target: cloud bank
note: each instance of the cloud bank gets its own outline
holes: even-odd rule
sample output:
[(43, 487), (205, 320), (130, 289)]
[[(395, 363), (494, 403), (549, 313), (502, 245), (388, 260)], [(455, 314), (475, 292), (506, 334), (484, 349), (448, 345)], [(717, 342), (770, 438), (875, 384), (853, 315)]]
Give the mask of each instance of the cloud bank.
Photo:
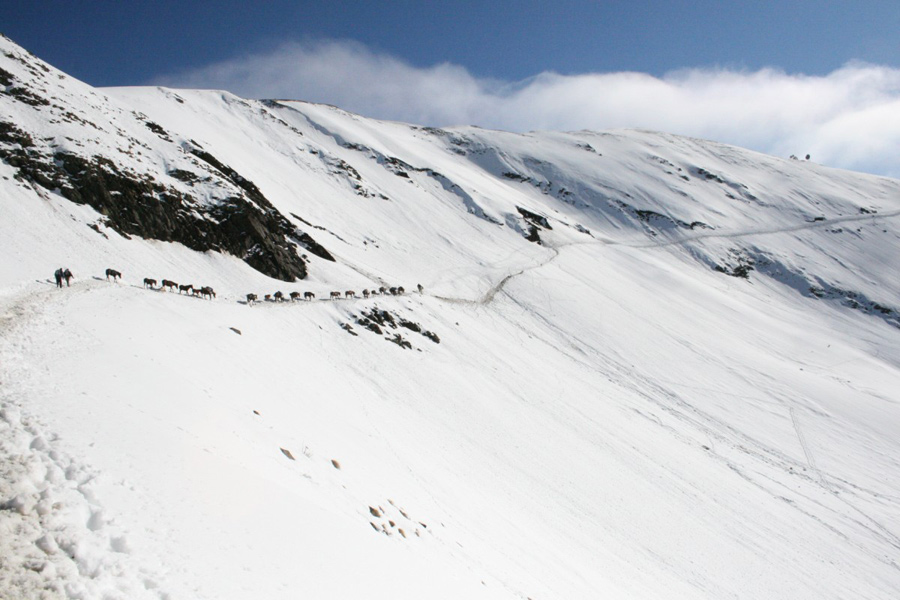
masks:
[(716, 140), (780, 156), (811, 154), (814, 162), (900, 178), (900, 69), (854, 62), (825, 76), (791, 75), (771, 68), (752, 72), (716, 69), (683, 69), (658, 77), (630, 72), (568, 75), (546, 72), (520, 82), (478, 78), (462, 67), (447, 63), (421, 68), (390, 55), (377, 53), (354, 41), (328, 41), (284, 44), (271, 51), (221, 62), (191, 71), (159, 77), (151, 83), (173, 87), (225, 89), (243, 97), (297, 99), (331, 104), (367, 116), (433, 126), (473, 125), (513, 131), (642, 128)]

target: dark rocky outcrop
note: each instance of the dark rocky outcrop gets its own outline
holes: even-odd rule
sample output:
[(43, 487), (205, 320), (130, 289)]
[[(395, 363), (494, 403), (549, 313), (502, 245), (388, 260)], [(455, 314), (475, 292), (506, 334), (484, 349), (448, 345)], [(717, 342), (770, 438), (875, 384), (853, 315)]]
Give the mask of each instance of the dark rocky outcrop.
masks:
[(749, 279), (749, 274), (754, 268), (752, 264), (748, 263), (744, 263), (736, 266), (724, 266), (718, 265), (714, 267), (716, 271), (733, 277)]
[(515, 208), (526, 221), (535, 226), (551, 230), (553, 229), (546, 217), (530, 211), (518, 206)]
[(292, 238), (301, 246), (306, 249), (312, 254), (321, 258), (332, 262), (336, 262), (336, 260), (327, 249), (326, 249), (307, 233), (303, 232), (298, 232)]
[(412, 347), (411, 343), (406, 340), (398, 333), (391, 334), (387, 329), (394, 329), (403, 328), (421, 335), (438, 344), (440, 340), (439, 336), (433, 332), (423, 329), (421, 325), (384, 309), (380, 309), (376, 306), (362, 311), (360, 316), (356, 318), (356, 323), (368, 330), (379, 335), (384, 335), (385, 339), (408, 349)]
[(527, 231), (524, 236), (526, 240), (540, 245), (542, 242), (540, 235), (540, 229), (546, 229), (551, 230), (553, 229), (547, 218), (543, 216), (518, 206), (515, 207), (526, 222), (528, 226)]
[[(11, 123), (0, 123), (0, 159), (17, 168), (17, 177), (58, 193), (75, 203), (89, 205), (104, 216), (103, 222), (122, 235), (177, 242), (197, 251), (220, 251), (239, 257), (255, 269), (271, 277), (287, 281), (305, 278), (307, 274), (306, 264), (296, 251), (297, 245), (314, 246), (314, 240), (299, 231), (271, 205), (253, 184), (218, 162), (217, 170), (245, 193), (224, 198), (212, 206), (200, 202), (190, 195), (159, 182), (149, 175), (140, 175), (125, 170), (106, 157), (96, 156), (89, 159), (72, 153), (58, 152), (51, 155), (40, 152), (35, 146), (31, 136)], [(179, 179), (186, 180), (186, 172), (181, 172)]]
[(528, 233), (524, 236), (526, 240), (537, 244), (542, 245), (542, 241), (540, 237), (538, 228), (534, 224), (529, 224)]
[(639, 209), (623, 201), (614, 199), (609, 200), (622, 211), (651, 228), (651, 234), (656, 235), (655, 229), (665, 230), (678, 228), (682, 229), (693, 230), (698, 228), (703, 229), (713, 229), (715, 228), (701, 221), (694, 221), (689, 223), (680, 219), (674, 218), (651, 210)]

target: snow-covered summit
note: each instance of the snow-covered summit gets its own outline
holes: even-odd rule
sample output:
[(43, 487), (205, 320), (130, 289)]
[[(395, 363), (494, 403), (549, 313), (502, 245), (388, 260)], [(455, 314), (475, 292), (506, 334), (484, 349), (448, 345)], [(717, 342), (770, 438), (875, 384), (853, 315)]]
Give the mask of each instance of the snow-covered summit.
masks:
[[(0, 37), (0, 472), (0, 596), (98, 598), (471, 598), (890, 598), (900, 586), (900, 395), (899, 182), (693, 139), (646, 131), (505, 133), (469, 127), (439, 129), (366, 119), (334, 107), (289, 101), (244, 100), (226, 92), (138, 88), (91, 89)], [(146, 288), (144, 278), (213, 287), (215, 300)], [(264, 302), (275, 291), (316, 294), (310, 302)], [(72, 287), (56, 290), (50, 276), (61, 265), (76, 273)], [(106, 268), (123, 271), (121, 283), (106, 281)], [(402, 285), (403, 296), (376, 293)]]

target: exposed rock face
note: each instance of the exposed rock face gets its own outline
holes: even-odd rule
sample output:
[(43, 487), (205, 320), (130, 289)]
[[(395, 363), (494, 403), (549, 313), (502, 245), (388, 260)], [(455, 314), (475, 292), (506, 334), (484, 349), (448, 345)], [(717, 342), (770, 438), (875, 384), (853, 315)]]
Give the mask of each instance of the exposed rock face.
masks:
[[(306, 278), (306, 264), (297, 253), (295, 245), (309, 235), (300, 232), (272, 206), (252, 183), (241, 178), (245, 194), (227, 197), (214, 206), (203, 205), (190, 195), (145, 176), (125, 171), (108, 158), (97, 156), (90, 160), (71, 153), (58, 152), (50, 156), (38, 150), (29, 134), (10, 123), (0, 122), (0, 159), (17, 168), (17, 176), (50, 191), (57, 191), (64, 197), (76, 203), (89, 205), (105, 216), (105, 223), (120, 234), (180, 243), (194, 250), (226, 252), (240, 258), (256, 270), (277, 279), (288, 281)], [(239, 177), (233, 170), (230, 179)]]

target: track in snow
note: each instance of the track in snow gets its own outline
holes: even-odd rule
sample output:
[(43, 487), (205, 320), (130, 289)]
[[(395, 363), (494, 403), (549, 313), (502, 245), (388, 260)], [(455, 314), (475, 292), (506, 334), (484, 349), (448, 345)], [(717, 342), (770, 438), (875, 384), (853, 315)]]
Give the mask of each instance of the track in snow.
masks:
[(547, 265), (559, 256), (561, 250), (571, 246), (609, 246), (613, 245), (636, 248), (660, 248), (683, 244), (697, 240), (711, 238), (739, 238), (790, 232), (829, 226), (841, 223), (890, 218), (900, 216), (900, 210), (883, 213), (847, 216), (810, 222), (790, 227), (771, 229), (764, 229), (729, 232), (700, 234), (667, 241), (638, 243), (610, 240), (603, 240), (576, 242), (561, 245), (557, 247), (544, 246), (553, 251), (553, 255), (538, 264), (528, 267), (507, 275), (494, 285), (479, 299), (474, 300), (441, 296), (434, 295), (437, 299), (448, 302), (462, 304), (479, 305), (483, 306), (491, 303), (496, 295), (505, 288), (506, 284), (513, 279), (527, 272), (535, 270)]
[[(825, 219), (794, 226), (781, 228), (749, 230), (717, 233), (703, 233), (691, 236), (687, 236), (673, 240), (657, 242), (622, 242), (611, 240), (597, 242), (605, 245), (617, 245), (638, 248), (650, 248), (677, 245), (697, 240), (711, 238), (737, 238), (790, 232), (829, 226), (842, 223), (875, 220), (882, 218), (891, 218), (900, 216), (900, 210), (882, 213), (855, 215)], [(594, 244), (591, 242), (583, 242), (587, 244)]]

